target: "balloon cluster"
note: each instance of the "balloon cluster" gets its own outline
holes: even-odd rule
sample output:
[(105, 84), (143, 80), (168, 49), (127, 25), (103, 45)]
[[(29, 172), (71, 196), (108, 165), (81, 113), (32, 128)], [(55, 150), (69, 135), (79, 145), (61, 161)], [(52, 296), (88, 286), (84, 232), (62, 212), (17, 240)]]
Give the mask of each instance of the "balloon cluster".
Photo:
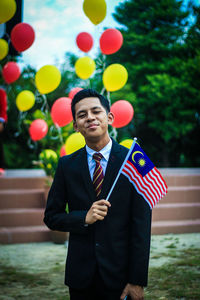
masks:
[[(104, 87), (107, 92), (109, 97), (109, 92), (113, 92), (123, 88), (127, 81), (128, 77), (128, 73), (125, 67), (117, 62), (106, 67), (103, 72), (102, 79)], [(120, 50), (123, 44), (123, 37), (122, 33), (118, 30), (113, 28), (109, 28), (104, 31), (101, 35), (99, 39), (99, 46), (101, 51), (104, 56), (113, 54)], [(124, 100), (118, 100), (111, 106), (111, 110), (115, 117), (114, 123), (111, 125), (115, 128), (119, 128), (128, 125), (133, 118), (134, 112), (132, 105), (128, 101)], [(90, 20), (94, 25), (101, 23), (104, 19), (106, 15), (106, 2), (103, 0), (94, 1), (92, 0), (84, 0), (83, 6), (83, 10), (85, 14)], [(75, 71), (78, 77), (82, 79), (87, 79), (92, 76), (95, 70), (96, 66), (94, 60), (88, 56), (83, 56), (76, 61), (75, 66)], [(91, 50), (94, 43), (93, 38), (91, 34), (86, 32), (82, 32), (77, 35), (76, 39), (76, 43), (79, 49), (86, 53)]]
[[(10, 40), (14, 48), (20, 53), (25, 51), (31, 47), (35, 39), (35, 34), (34, 30), (30, 24), (24, 23), (18, 23), (12, 28), (10, 36)], [(15, 0), (0, 0), (0, 24), (5, 23), (11, 19), (15, 15), (16, 9), (16, 4)], [(21, 73), (18, 64), (15, 62), (10, 61), (4, 65), (2, 71), (2, 75), (6, 83), (10, 84), (14, 82), (19, 78)], [(6, 40), (1, 38), (0, 41), (0, 60), (2, 60), (8, 55), (9, 49), (9, 44)]]
[[(36, 97), (30, 90), (24, 90), (19, 93), (16, 98), (16, 106), (20, 112), (25, 112), (31, 109), (37, 100), (37, 97), (42, 97), (46, 102), (46, 95), (54, 91), (59, 85), (61, 81), (61, 74), (57, 67), (53, 65), (44, 65), (36, 72), (35, 79), (35, 83), (37, 90)], [(58, 131), (63, 127), (71, 123), (73, 119), (71, 111), (71, 102), (75, 94), (83, 88), (76, 87), (70, 90), (68, 97), (61, 97), (55, 100), (51, 108), (50, 115), (53, 122)], [(128, 77), (128, 73), (125, 67), (117, 62), (108, 66), (103, 70), (102, 79), (104, 87), (108, 94), (123, 88), (127, 81)], [(19, 23), (12, 29), (11, 33), (10, 40), (14, 48), (19, 52), (25, 51), (31, 47), (35, 39), (35, 33), (33, 28), (27, 23)], [(123, 44), (123, 37), (120, 31), (113, 28), (104, 31), (99, 38), (99, 48), (104, 56), (113, 54), (120, 50)], [(134, 113), (133, 108), (129, 102), (125, 100), (118, 100), (111, 106), (111, 110), (115, 117), (113, 128), (119, 128), (127, 125), (132, 120)], [(83, 5), (83, 11), (93, 24), (97, 25), (103, 21), (106, 16), (106, 4), (105, 0), (84, 0)], [(78, 59), (75, 64), (75, 72), (79, 78), (86, 80), (94, 74), (96, 67), (95, 61), (87, 55)], [(83, 137), (80, 133), (73, 133), (67, 139), (60, 151), (60, 156), (72, 153), (85, 145), (85, 141)], [(30, 137), (32, 141), (38, 141), (44, 138), (47, 134), (49, 129), (46, 121), (39, 118), (33, 121), (29, 128)], [(16, 81), (20, 76), (20, 68), (16, 62), (10, 61), (3, 66), (2, 75), (6, 83), (10, 84)], [(4, 23), (11, 19), (14, 15), (16, 10), (16, 4), (15, 0), (0, 0), (0, 23)], [(87, 53), (92, 49), (94, 42), (92, 35), (86, 32), (80, 32), (76, 38), (76, 43), (78, 47), (82, 52)], [(9, 49), (8, 43), (5, 39), (0, 39), (0, 61), (8, 55)], [(40, 158), (46, 161), (50, 159), (55, 161), (55, 155), (50, 149), (46, 149)], [(127, 148), (128, 143), (125, 140), (124, 144)]]
[[(63, 127), (67, 125), (72, 121), (71, 102), (74, 96), (81, 88), (77, 87), (70, 91), (68, 97), (62, 97), (57, 99), (53, 104), (51, 110), (51, 117), (56, 127)], [(126, 84), (128, 77), (128, 73), (125, 67), (120, 64), (116, 63), (110, 65), (104, 70), (102, 78), (104, 87), (108, 93), (119, 90)], [(54, 66), (47, 65), (42, 67), (36, 74), (35, 81), (36, 86), (39, 92), (44, 95), (49, 93), (56, 89), (60, 82), (61, 78), (59, 70)], [(99, 46), (103, 55), (110, 55), (119, 51), (123, 43), (123, 36), (119, 30), (110, 28), (104, 31), (101, 35), (99, 41)], [(113, 124), (113, 128), (119, 128), (127, 125), (132, 120), (134, 112), (133, 108), (129, 102), (125, 100), (120, 100), (111, 105), (111, 110), (115, 116), (115, 120)], [(92, 23), (96, 25), (103, 21), (106, 15), (106, 2), (103, 0), (93, 1), (89, 0), (85, 0), (83, 4), (83, 11)], [(85, 80), (92, 76), (96, 68), (95, 61), (87, 55), (78, 59), (75, 64), (75, 71), (78, 77)], [(74, 133), (70, 135), (61, 149), (61, 155), (70, 154), (86, 144), (80, 133)], [(86, 32), (80, 32), (76, 38), (76, 43), (79, 49), (85, 53), (89, 52), (92, 48), (94, 43), (92, 35)], [(36, 120), (31, 125), (35, 132), (37, 132), (37, 140), (42, 138), (42, 127), (39, 127), (33, 124)], [(31, 139), (36, 140), (35, 136), (30, 131)], [(39, 124), (41, 120), (37, 120)]]

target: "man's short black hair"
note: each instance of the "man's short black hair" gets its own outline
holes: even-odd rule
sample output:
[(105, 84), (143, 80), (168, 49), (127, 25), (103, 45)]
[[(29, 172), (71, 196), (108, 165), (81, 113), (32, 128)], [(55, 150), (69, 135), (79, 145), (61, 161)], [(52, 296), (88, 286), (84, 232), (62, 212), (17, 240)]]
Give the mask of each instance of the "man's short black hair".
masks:
[(90, 97), (95, 97), (99, 98), (101, 104), (105, 109), (107, 113), (110, 112), (110, 107), (109, 102), (105, 97), (94, 90), (92, 89), (83, 89), (76, 93), (72, 101), (71, 105), (71, 109), (74, 121), (75, 119), (75, 104), (82, 100), (82, 99)]

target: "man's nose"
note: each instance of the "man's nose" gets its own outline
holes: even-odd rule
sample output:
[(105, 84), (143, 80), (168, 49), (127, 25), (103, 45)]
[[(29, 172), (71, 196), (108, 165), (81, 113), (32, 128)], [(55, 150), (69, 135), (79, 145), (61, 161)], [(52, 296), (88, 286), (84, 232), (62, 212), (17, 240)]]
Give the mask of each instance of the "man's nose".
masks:
[(94, 114), (92, 112), (88, 112), (87, 119), (89, 120), (93, 120), (94, 118)]

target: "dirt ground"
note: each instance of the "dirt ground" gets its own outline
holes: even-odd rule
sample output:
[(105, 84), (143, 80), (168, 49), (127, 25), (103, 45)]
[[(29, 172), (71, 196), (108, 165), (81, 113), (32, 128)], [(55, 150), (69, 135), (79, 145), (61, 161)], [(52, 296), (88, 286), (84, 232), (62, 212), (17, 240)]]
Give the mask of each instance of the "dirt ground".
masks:
[[(64, 277), (65, 261), (67, 253), (67, 243), (64, 245), (59, 245), (48, 242), (49, 243), (38, 243), (5, 245), (0, 245), (0, 300), (30, 299), (35, 300), (39, 299), (42, 300), (50, 299), (59, 300), (69, 300), (68, 289), (64, 284)], [(149, 277), (149, 286), (145, 290), (145, 299), (159, 299), (166, 300), (181, 299), (196, 300), (200, 299), (200, 290), (199, 286), (200, 278), (200, 232), (193, 234), (167, 235), (152, 235)]]

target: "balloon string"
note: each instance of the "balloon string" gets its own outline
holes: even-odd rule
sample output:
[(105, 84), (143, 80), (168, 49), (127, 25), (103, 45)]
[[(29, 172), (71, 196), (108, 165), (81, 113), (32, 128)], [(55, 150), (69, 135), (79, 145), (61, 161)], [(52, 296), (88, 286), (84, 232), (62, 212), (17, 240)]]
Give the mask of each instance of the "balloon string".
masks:
[(51, 140), (57, 140), (59, 137), (57, 133), (57, 135), (53, 135), (53, 133), (55, 130), (55, 128), (53, 124), (49, 129), (50, 137)]
[(115, 141), (117, 139), (118, 133), (116, 129), (117, 128), (112, 127), (111, 132), (110, 130), (110, 135)]
[(19, 111), (19, 115), (17, 125), (17, 132), (14, 133), (14, 136), (17, 137), (21, 134), (22, 130), (22, 123), (25, 118), (27, 114), (27, 112), (25, 112)]
[[(110, 135), (115, 141), (117, 139), (118, 133), (115, 127), (112, 127), (111, 132), (110, 130)], [(109, 102), (110, 106), (111, 106), (110, 92), (108, 90), (107, 93), (107, 98)]]
[(108, 90), (107, 93), (107, 98), (109, 102), (110, 107), (111, 105), (110, 92)]
[[(49, 130), (49, 132), (51, 136), (51, 138), (50, 136), (51, 140), (55, 140), (59, 139), (62, 146), (64, 143), (62, 135), (61, 128), (57, 125), (52, 125)], [(54, 133), (54, 132), (58, 135), (53, 135)]]
[(103, 87), (100, 93), (101, 94), (103, 95), (105, 91), (105, 87)]
[(29, 136), (29, 138), (27, 142), (28, 147), (31, 149), (36, 149), (37, 147), (37, 143), (33, 141), (32, 140)]
[(60, 127), (57, 125), (55, 125), (56, 128), (58, 132), (61, 144), (62, 146), (64, 143), (62, 134), (61, 127)]
[(43, 111), (43, 109), (45, 113), (48, 113), (49, 109), (49, 105), (48, 104), (46, 95), (42, 94), (41, 95), (41, 96), (44, 102), (43, 103), (41, 110)]

